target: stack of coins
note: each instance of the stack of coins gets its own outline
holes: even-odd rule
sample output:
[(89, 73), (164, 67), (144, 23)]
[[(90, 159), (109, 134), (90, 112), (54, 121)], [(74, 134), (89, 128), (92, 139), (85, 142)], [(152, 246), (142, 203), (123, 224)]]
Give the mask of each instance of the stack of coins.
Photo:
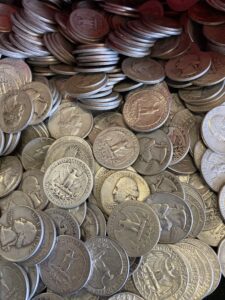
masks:
[(20, 7), (3, 4), (0, 18), (0, 85), (0, 299), (25, 300), (63, 300), (89, 299), (100, 300), (205, 299), (222, 286), (221, 275), (225, 275), (225, 86), (224, 29), (225, 17), (223, 1), (161, 1), (157, 0), (139, 1), (87, 1), (51, 0), (35, 1), (23, 0)]

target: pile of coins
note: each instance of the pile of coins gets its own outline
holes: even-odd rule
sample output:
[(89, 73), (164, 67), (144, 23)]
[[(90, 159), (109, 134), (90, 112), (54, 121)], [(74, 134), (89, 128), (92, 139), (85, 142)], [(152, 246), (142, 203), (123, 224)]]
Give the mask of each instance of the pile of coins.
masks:
[(225, 271), (225, 52), (224, 29), (225, 23), (224, 1), (157, 1), (107, 1), (23, 0), (20, 7), (0, 3), (0, 55), (0, 177), (0, 299), (8, 300), (101, 300), (204, 299), (217, 290)]

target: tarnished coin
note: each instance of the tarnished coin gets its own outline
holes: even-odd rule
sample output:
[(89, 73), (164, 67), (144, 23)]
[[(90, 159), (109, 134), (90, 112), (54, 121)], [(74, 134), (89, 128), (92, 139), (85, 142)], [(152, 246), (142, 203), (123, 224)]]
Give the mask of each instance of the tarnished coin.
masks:
[(225, 182), (225, 175), (224, 171), (225, 163), (225, 156), (221, 154), (219, 154), (208, 149), (204, 154), (202, 158), (201, 165), (201, 170), (203, 177), (212, 190), (216, 191), (217, 192), (221, 189)]
[(57, 208), (52, 208), (45, 210), (45, 211), (53, 221), (56, 227), (57, 235), (70, 235), (79, 239), (80, 237), (80, 230), (79, 225), (75, 219), (65, 210)]
[(28, 277), (30, 290), (29, 291), (29, 297), (32, 298), (36, 292), (37, 290), (40, 278), (40, 272), (39, 267), (38, 265), (34, 265), (36, 266), (24, 267), (24, 268), (26, 272)]
[(12, 208), (6, 212), (7, 216), (6, 218), (7, 222), (4, 223), (0, 222), (1, 235), (0, 238), (0, 252), (1, 256), (7, 260), (17, 262), (21, 262), (25, 260), (30, 258), (36, 252), (40, 246), (42, 242), (44, 234), (44, 227), (43, 222), (39, 214), (29, 207), (23, 206), (17, 206)]
[(177, 174), (182, 175), (187, 175), (194, 174), (197, 170), (192, 158), (188, 153), (181, 161), (173, 165), (168, 167), (170, 170)]
[(225, 225), (220, 217), (220, 221), (217, 227), (211, 228), (209, 230), (205, 230), (201, 231), (199, 235), (198, 234), (198, 239), (209, 245), (213, 247), (218, 247), (219, 244), (223, 239), (225, 235)]
[(22, 90), (25, 91), (27, 95), (29, 95), (30, 99), (31, 99), (34, 110), (32, 118), (30, 122), (31, 126), (39, 123), (46, 119), (52, 107), (52, 96), (50, 90), (48, 86), (40, 82), (36, 82), (34, 81), (30, 83), (29, 83), (24, 86), (23, 86)]
[[(140, 267), (134, 275), (133, 274), (134, 283), (139, 292), (143, 298), (147, 300), (158, 299), (183, 299), (182, 296), (185, 292), (188, 284), (188, 270), (184, 260), (178, 253), (174, 251), (172, 247), (166, 246), (168, 245), (157, 244), (151, 252), (144, 256), (143, 260)], [(166, 283), (166, 289), (164, 284)]]
[(88, 137), (91, 143), (93, 144), (95, 139), (100, 132), (110, 127), (126, 127), (125, 123), (124, 122), (122, 114), (121, 114), (117, 112), (107, 112), (96, 116), (94, 119), (94, 124), (92, 130), (89, 135)]
[(172, 159), (173, 151), (173, 147), (171, 142), (168, 136), (161, 130), (158, 130), (148, 134), (139, 134), (137, 135), (140, 146), (140, 153), (137, 159), (132, 166), (133, 166), (136, 171), (141, 174), (146, 175), (154, 175), (159, 173), (165, 170), (170, 164)]
[(160, 243), (176, 243), (180, 241), (186, 237), (190, 234), (192, 227), (193, 221), (193, 217), (190, 209), (188, 205), (179, 197), (173, 194), (160, 192), (161, 193), (155, 193), (146, 199), (146, 203), (148, 203), (154, 210), (158, 216), (162, 229), (160, 239)]
[(157, 216), (151, 207), (145, 203), (141, 203), (137, 201), (130, 200), (120, 204), (115, 207), (109, 217), (107, 225), (107, 230), (109, 237), (118, 242), (123, 248), (127, 253), (129, 257), (137, 257), (146, 254), (158, 243), (160, 235), (161, 227)]
[(205, 209), (202, 205), (202, 198), (200, 194), (192, 187), (191, 186), (186, 184), (182, 184), (185, 194), (185, 202), (187, 202), (192, 213), (193, 218), (193, 222), (190, 234), (190, 236), (195, 237), (197, 237), (199, 233), (203, 230), (205, 223), (206, 218)]
[(143, 300), (143, 298), (135, 294), (127, 292), (122, 292), (124, 293), (119, 293), (109, 298), (109, 300)]
[(166, 121), (169, 115), (170, 103), (170, 95), (164, 83), (160, 83), (151, 87), (140, 88), (134, 91), (130, 92), (127, 96), (126, 101), (123, 108), (123, 115), (126, 123), (129, 127), (135, 131), (140, 132), (149, 132), (158, 128), (162, 126)]
[(95, 215), (95, 214), (88, 206), (87, 209), (86, 215), (84, 221), (81, 226), (81, 232), (82, 238), (85, 242), (86, 241), (91, 238), (97, 236), (99, 232), (99, 226), (97, 218)]
[(216, 152), (218, 153), (225, 154), (225, 135), (224, 131), (225, 121), (224, 117), (225, 111), (225, 106), (218, 106), (213, 109), (207, 113), (203, 120), (202, 125), (202, 137), (205, 143), (211, 150)]
[(185, 195), (183, 187), (181, 183), (177, 177), (171, 173), (167, 171), (164, 171), (159, 174), (151, 176), (144, 176), (145, 181), (148, 183), (151, 193), (152, 194), (159, 192), (166, 192), (174, 194), (178, 196), (183, 199), (185, 198)]
[(205, 147), (204, 143), (200, 140), (195, 144), (194, 151), (193, 155), (195, 164), (199, 171), (201, 168), (201, 161), (204, 154), (207, 148)]
[(119, 246), (116, 242), (106, 237), (97, 237), (88, 240), (85, 244), (90, 252), (91, 258), (93, 262), (93, 272), (91, 277), (86, 287), (88, 291), (94, 294), (102, 296), (109, 296), (114, 294), (120, 290), (125, 283), (128, 277), (129, 271), (129, 262), (128, 257), (124, 249)]
[(21, 180), (22, 176), (22, 166), (19, 159), (15, 156), (8, 156), (6, 157), (0, 158), (0, 170), (1, 174), (0, 193), (0, 197), (3, 197), (7, 195), (11, 192), (17, 187)]
[(209, 69), (211, 64), (211, 59), (209, 54), (204, 52), (197, 51), (194, 53), (189, 53), (174, 59), (169, 60), (166, 64), (165, 67), (165, 71), (167, 76), (171, 79), (180, 82), (193, 80), (198, 78), (205, 74)]
[(65, 136), (58, 139), (49, 147), (44, 163), (44, 169), (46, 169), (54, 162), (59, 159), (67, 157), (72, 157), (77, 158), (83, 161), (90, 167), (91, 171), (94, 171), (94, 160), (91, 147), (89, 145), (84, 139), (74, 136)]
[(75, 103), (71, 103), (73, 104), (67, 103), (69, 104), (61, 104), (57, 110), (49, 120), (47, 125), (50, 133), (53, 138), (57, 139), (61, 137), (70, 135), (78, 136), (84, 138), (88, 135), (92, 128), (93, 124), (93, 118), (91, 113), (85, 110), (80, 107)]
[(131, 171), (117, 171), (106, 178), (101, 188), (101, 202), (103, 210), (106, 214), (110, 215), (114, 207), (123, 202), (130, 200), (144, 202), (145, 198), (149, 196), (150, 192), (148, 185), (144, 179), (138, 174)]
[(73, 208), (80, 205), (87, 199), (91, 192), (93, 185), (93, 176), (91, 171), (89, 167), (82, 161), (76, 158), (69, 157), (63, 158), (56, 161), (48, 168), (44, 176), (43, 185), (45, 193), (49, 200), (54, 204), (62, 208)]
[(1, 295), (1, 299), (9, 299), (24, 300), (28, 300), (29, 298), (29, 283), (27, 275), (25, 271), (19, 266), (2, 260), (2, 262), (0, 259), (0, 283)]
[(220, 264), (222, 273), (225, 278), (225, 238), (224, 241), (223, 239), (219, 245), (218, 252), (218, 257)]
[(29, 196), (32, 202), (35, 209), (42, 210), (46, 207), (48, 203), (48, 199), (44, 192), (43, 187), (43, 183), (44, 173), (39, 170), (33, 169), (35, 170), (29, 170), (23, 173), (23, 175), (21, 183), (19, 187), (21, 190)]
[(34, 298), (31, 299), (33, 300), (62, 300), (64, 299), (60, 296), (56, 294), (51, 292), (52, 293), (43, 293), (34, 297)]
[(65, 297), (62, 299), (67, 300), (99, 300), (99, 296), (95, 295), (94, 295), (90, 293), (84, 288), (82, 289), (77, 293), (73, 295), (68, 297)]
[(94, 142), (93, 147), (93, 152), (96, 159), (100, 164), (107, 168), (112, 169), (121, 169), (126, 168), (132, 164), (137, 158), (139, 154), (139, 143), (135, 135), (129, 130), (125, 128), (119, 127), (111, 127), (106, 129), (99, 133)]
[(36, 138), (32, 140), (23, 148), (22, 155), (22, 163), (25, 170), (34, 169), (41, 169), (42, 165), (43, 165), (46, 154), (50, 146), (54, 141), (55, 140), (50, 138), (44, 137), (39, 137), (41, 138)]
[(28, 126), (32, 118), (34, 110), (30, 97), (26, 92), (22, 91), (10, 91), (9, 93), (5, 94), (0, 97), (0, 103), (1, 107), (0, 116), (0, 127), (4, 132), (9, 133), (14, 133), (22, 130)]
[(121, 66), (123, 71), (126, 76), (135, 81), (138, 82), (149, 84), (156, 84), (164, 80), (165, 76), (164, 70), (160, 63), (149, 57), (144, 57), (142, 58), (127, 58), (123, 61)]
[(75, 293), (81, 289), (87, 282), (91, 274), (91, 260), (90, 255), (84, 243), (76, 238), (69, 236), (62, 235), (57, 238), (56, 246), (53, 251), (49, 257), (44, 262), (40, 264), (41, 277), (45, 285), (52, 291), (60, 295), (69, 295)]

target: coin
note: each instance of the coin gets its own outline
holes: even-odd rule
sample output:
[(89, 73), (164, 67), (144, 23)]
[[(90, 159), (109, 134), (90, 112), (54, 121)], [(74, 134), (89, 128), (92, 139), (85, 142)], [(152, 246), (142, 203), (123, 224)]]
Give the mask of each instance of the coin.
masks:
[(195, 145), (194, 150), (194, 154), (193, 152), (194, 157), (194, 161), (197, 168), (200, 170), (201, 166), (201, 161), (204, 154), (206, 150), (206, 148), (202, 141), (200, 139)]
[(84, 288), (79, 291), (79, 292), (74, 295), (68, 297), (64, 297), (64, 300), (99, 300), (99, 296), (94, 295), (90, 293)]
[(101, 210), (99, 209), (97, 205), (94, 204), (89, 202), (88, 205), (89, 209), (92, 210), (92, 211), (96, 217), (98, 224), (99, 229), (98, 231), (98, 235), (101, 236), (106, 236), (106, 222), (105, 217)]
[(26, 272), (28, 277), (30, 290), (29, 292), (29, 296), (30, 298), (33, 297), (37, 289), (40, 277), (40, 274), (39, 267), (37, 264), (36, 266), (28, 267), (26, 267), (24, 268)]
[(72, 294), (76, 292), (82, 288), (87, 282), (90, 276), (91, 272), (91, 260), (90, 255), (84, 243), (76, 238), (69, 236), (62, 235), (57, 238), (56, 246), (53, 251), (46, 261), (40, 264), (41, 277), (46, 286), (51, 290), (56, 293), (60, 295), (67, 295)]
[(161, 130), (157, 130), (153, 132), (148, 134), (139, 134), (137, 135), (140, 146), (140, 153), (137, 159), (132, 166), (141, 174), (146, 175), (155, 175), (162, 172), (168, 167), (171, 162), (173, 153), (172, 143), (167, 135)]
[[(155, 298), (168, 299), (177, 298), (181, 299), (187, 288), (188, 282), (188, 270), (184, 260), (180, 255), (167, 245), (163, 245), (157, 244), (152, 250), (151, 252), (144, 256), (143, 260), (140, 267), (137, 272), (133, 275), (134, 283), (140, 294), (146, 299), (151, 299)], [(169, 287), (165, 290), (159, 289), (152, 289), (152, 285), (149, 285), (149, 281), (157, 286), (161, 287), (161, 278), (160, 274), (163, 275), (164, 280), (169, 283)], [(174, 270), (173, 271), (174, 276), (171, 278), (170, 270)], [(158, 264), (165, 267), (158, 269)], [(179, 281), (179, 285), (177, 284)]]
[(225, 240), (222, 240), (219, 246), (218, 251), (218, 258), (220, 263), (221, 269), (223, 276), (225, 276)]
[(50, 217), (53, 221), (56, 227), (57, 235), (70, 235), (79, 239), (80, 237), (80, 230), (79, 226), (77, 222), (69, 213), (62, 209), (56, 208), (52, 208), (45, 210), (45, 211)]
[[(43, 239), (44, 233), (44, 227), (43, 222), (40, 216), (36, 211), (29, 207), (23, 206), (18, 206), (12, 208), (6, 212), (7, 216), (7, 223), (5, 224), (1, 222), (0, 225), (2, 234), (0, 244), (0, 252), (3, 258), (10, 261), (17, 262), (21, 262), (31, 257), (37, 250), (40, 246)], [(11, 234), (11, 237), (10, 241), (7, 237), (7, 234)], [(24, 237), (21, 241), (21, 234)]]
[(163, 68), (159, 63), (152, 59), (148, 57), (143, 57), (145, 58), (126, 58), (122, 63), (122, 69), (125, 75), (131, 79), (138, 82), (149, 84), (155, 84), (160, 82), (163, 81), (165, 77)]
[(29, 196), (25, 193), (21, 191), (17, 190), (15, 191), (14, 191), (5, 197), (1, 198), (0, 205), (0, 207), (1, 217), (4, 218), (4, 214), (10, 209), (17, 206), (24, 205), (22, 206), (27, 206), (33, 208), (34, 208), (33, 204)]
[(86, 215), (84, 221), (81, 226), (81, 232), (82, 238), (85, 242), (86, 241), (91, 238), (97, 236), (99, 232), (99, 225), (98, 220), (94, 212), (88, 207), (87, 206), (87, 210)]
[(169, 115), (170, 103), (170, 96), (165, 85), (162, 83), (149, 87), (140, 88), (132, 92), (128, 93), (123, 109), (123, 113), (124, 119), (126, 123), (132, 130), (140, 132), (148, 132), (156, 129), (162, 126), (165, 122)]
[(124, 300), (128, 299), (133, 300), (143, 300), (143, 298), (137, 295), (132, 293), (124, 292), (125, 293), (120, 293), (113, 296), (108, 299), (111, 300)]
[(107, 230), (109, 237), (116, 241), (124, 248), (127, 253), (129, 257), (136, 257), (141, 256), (150, 252), (153, 247), (158, 243), (161, 229), (159, 221), (157, 216), (153, 210), (147, 204), (135, 201), (130, 200), (120, 204), (115, 207), (109, 217), (107, 224)]
[(58, 295), (51, 292), (52, 293), (43, 293), (39, 295), (34, 297), (33, 300), (62, 300), (63, 298)]
[(125, 171), (118, 171), (112, 174), (106, 178), (101, 188), (101, 202), (103, 210), (106, 214), (110, 215), (110, 214), (115, 206), (128, 200), (139, 201), (143, 202), (147, 196), (149, 196), (150, 192), (149, 188), (145, 180), (139, 175), (131, 171)]
[(136, 137), (132, 132), (125, 128), (119, 127), (111, 127), (106, 129), (99, 133), (94, 142), (93, 147), (93, 152), (96, 159), (100, 164), (107, 168), (112, 169), (121, 169), (126, 168), (132, 164), (137, 158), (139, 153), (139, 145), (138, 141)]
[(27, 275), (25, 271), (18, 265), (14, 264), (4, 261), (0, 261), (1, 275), (1, 295), (2, 299), (9, 299), (28, 300), (29, 296), (29, 283)]
[(183, 186), (182, 185), (177, 177), (171, 173), (167, 171), (164, 171), (156, 175), (148, 176), (144, 176), (145, 181), (148, 183), (150, 189), (152, 194), (160, 192), (166, 192), (174, 194), (180, 197), (181, 198), (185, 199), (185, 195)]
[[(176, 243), (180, 241), (189, 235), (191, 231), (193, 223), (193, 218), (192, 213), (189, 206), (182, 199), (177, 196), (173, 194), (160, 192), (161, 193), (155, 193), (146, 199), (146, 203), (147, 203), (151, 206), (158, 216), (162, 229), (160, 239), (160, 243)], [(179, 217), (180, 214), (183, 217)]]
[(91, 192), (93, 185), (93, 176), (91, 171), (89, 167), (82, 161), (76, 158), (69, 157), (63, 158), (56, 161), (47, 169), (44, 176), (43, 185), (45, 193), (49, 200), (54, 204), (62, 208), (73, 208), (83, 203), (87, 199)]
[[(96, 237), (88, 240), (85, 244), (90, 252), (91, 258), (93, 262), (93, 272), (91, 277), (86, 287), (88, 291), (94, 294), (101, 296), (110, 296), (114, 294), (120, 290), (125, 283), (128, 277), (129, 269), (129, 262), (128, 257), (124, 249), (119, 246), (116, 242), (106, 237)], [(107, 275), (107, 280), (103, 282), (103, 278)]]

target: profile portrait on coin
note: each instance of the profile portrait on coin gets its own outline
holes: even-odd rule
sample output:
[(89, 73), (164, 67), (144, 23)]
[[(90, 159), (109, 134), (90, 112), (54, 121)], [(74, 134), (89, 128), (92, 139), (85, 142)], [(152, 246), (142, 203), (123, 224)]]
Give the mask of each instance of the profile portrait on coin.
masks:
[(190, 54), (177, 59), (177, 60), (175, 64), (176, 69), (178, 70), (180, 75), (185, 76), (190, 76), (196, 73), (201, 63), (198, 55), (194, 54)]
[(44, 98), (43, 98), (39, 92), (35, 90), (30, 88), (31, 89), (27, 88), (29, 89), (25, 89), (26, 93), (28, 94), (32, 101), (34, 108), (34, 115), (38, 116), (43, 114), (48, 106), (48, 104)]
[(21, 218), (19, 219), (11, 220), (11, 223), (7, 226), (0, 224), (0, 245), (2, 250), (7, 252), (8, 250), (9, 252), (12, 247), (21, 248), (30, 244), (35, 240), (37, 230), (35, 226), (31, 221)]
[(221, 141), (225, 142), (225, 117), (222, 115), (213, 115), (208, 125), (212, 135), (218, 139), (220, 141)]
[(166, 157), (167, 153), (167, 144), (161, 143), (157, 143), (157, 141), (155, 139), (146, 137), (142, 137), (139, 139), (140, 147), (140, 159), (147, 163), (158, 164), (162, 164), (162, 163)]
[(11, 166), (10, 167), (6, 161), (0, 161), (0, 195), (1, 195), (5, 192), (6, 188), (13, 184), (13, 183), (16, 179), (17, 178), (17, 174), (15, 172), (15, 168), (14, 170)]
[[(156, 192), (161, 192), (165, 191), (171, 193), (175, 193), (179, 190), (178, 189), (175, 183), (167, 177), (160, 174), (161, 175), (151, 176), (151, 179), (150, 188), (153, 193)], [(147, 181), (148, 183), (148, 180)]]
[(131, 178), (127, 177), (121, 177), (116, 183), (112, 192), (113, 196), (114, 204), (115, 205), (119, 204), (125, 201), (132, 200), (137, 200), (139, 196), (139, 191), (137, 183)]
[(19, 125), (22, 118), (22, 116), (24, 112), (24, 108), (22, 104), (18, 103), (17, 99), (17, 95), (14, 95), (10, 97), (9, 96), (6, 102), (4, 102), (3, 113), (3, 117), (6, 125), (12, 126), (15, 127)]
[(11, 280), (6, 280), (10, 278), (11, 278), (11, 270), (6, 266), (7, 267), (2, 267), (1, 265), (0, 276), (0, 283), (1, 295), (2, 299), (15, 299), (19, 296), (14, 285), (15, 285), (15, 282)]
[(25, 193), (30, 197), (33, 203), (34, 207), (35, 208), (36, 208), (40, 205), (42, 201), (41, 196), (41, 187), (39, 183), (37, 178), (34, 176), (27, 176), (27, 177), (23, 179), (23, 183), (22, 188)]
[(78, 135), (79, 131), (81, 130), (82, 124), (81, 115), (80, 117), (79, 111), (75, 110), (68, 110), (68, 114), (67, 111), (64, 109), (62, 109), (59, 113), (59, 120), (58, 124), (62, 131), (65, 132), (70, 132), (71, 130), (73, 131), (73, 135)]

